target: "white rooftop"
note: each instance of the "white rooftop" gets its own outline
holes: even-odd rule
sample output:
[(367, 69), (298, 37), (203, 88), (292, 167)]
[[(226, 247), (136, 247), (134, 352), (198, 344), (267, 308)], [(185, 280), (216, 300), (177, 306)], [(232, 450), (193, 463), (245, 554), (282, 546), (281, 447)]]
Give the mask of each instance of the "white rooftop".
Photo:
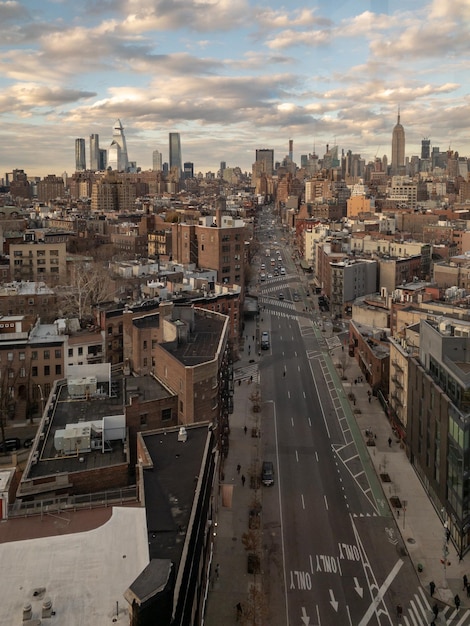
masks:
[[(149, 563), (145, 508), (115, 507), (109, 521), (100, 527), (86, 532), (12, 542), (0, 544), (0, 559), (5, 575), (0, 586), (0, 625), (22, 624), (23, 606), (30, 602), (33, 610), (33, 619), (41, 619), (42, 603), (45, 597), (51, 598), (54, 615), (46, 620), (49, 626), (83, 626), (107, 624), (129, 625), (128, 605), (122, 594)], [(45, 588), (44, 595), (35, 599), (33, 591)]]

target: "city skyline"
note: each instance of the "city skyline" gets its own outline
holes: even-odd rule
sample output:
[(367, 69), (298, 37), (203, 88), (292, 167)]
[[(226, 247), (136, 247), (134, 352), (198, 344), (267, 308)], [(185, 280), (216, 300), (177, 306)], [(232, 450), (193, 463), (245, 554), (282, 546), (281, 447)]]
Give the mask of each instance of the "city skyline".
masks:
[(168, 160), (168, 133), (179, 133), (183, 141), (182, 160), (194, 163), (196, 172), (217, 171), (220, 162), (250, 171), (257, 147), (273, 149), (276, 162), (289, 154), (288, 141), (293, 140), (293, 159), (300, 164), (300, 155), (315, 152), (322, 157), (328, 143), (362, 155), (368, 161), (385, 154), (391, 162), (391, 137), (399, 107), (402, 124), (406, 131), (406, 156), (420, 155), (422, 138), (429, 137), (433, 146), (457, 151), (463, 156), (470, 156), (469, 82), (467, 26), (470, 20), (470, 3), (466, 0), (444, 3), (433, 0), (339, 0), (335, 3), (317, 0), (307, 6), (299, 3), (287, 8), (278, 0), (273, 0), (268, 8), (252, 0), (173, 2), (135, 0), (130, 3), (79, 4), (14, 0), (0, 3), (0, 83), (3, 92), (0, 101), (0, 174), (22, 168), (32, 177), (75, 170), (74, 139), (85, 138), (89, 166), (89, 139), (92, 134), (100, 135), (100, 147), (108, 149), (111, 142), (110, 129), (117, 118), (123, 120), (129, 153), (143, 171), (152, 168), (152, 154), (157, 149)]

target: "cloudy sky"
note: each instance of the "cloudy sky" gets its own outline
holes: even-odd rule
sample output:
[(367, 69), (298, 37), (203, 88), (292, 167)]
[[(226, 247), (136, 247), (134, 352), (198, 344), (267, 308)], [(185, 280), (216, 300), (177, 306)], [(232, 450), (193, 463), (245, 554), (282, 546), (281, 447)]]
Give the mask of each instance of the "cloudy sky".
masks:
[(221, 160), (250, 171), (256, 148), (274, 148), (276, 161), (287, 155), (289, 138), (294, 140), (294, 159), (300, 164), (300, 155), (314, 151), (322, 157), (326, 144), (359, 153), (368, 160), (391, 152), (391, 133), (400, 106), (402, 123), (406, 131), (406, 155), (419, 154), (421, 139), (429, 136), (432, 145), (470, 156), (470, 0), (275, 0), (0, 0), (0, 178), (16, 167), (36, 176), (74, 172), (74, 139), (85, 137), (88, 163), (89, 134), (98, 132), (102, 149), (110, 145), (114, 121), (120, 118), (125, 129), (129, 155), (143, 170), (151, 168), (153, 150), (158, 149), (168, 161), (168, 132), (180, 132), (184, 161), (194, 162), (196, 172), (217, 171)]

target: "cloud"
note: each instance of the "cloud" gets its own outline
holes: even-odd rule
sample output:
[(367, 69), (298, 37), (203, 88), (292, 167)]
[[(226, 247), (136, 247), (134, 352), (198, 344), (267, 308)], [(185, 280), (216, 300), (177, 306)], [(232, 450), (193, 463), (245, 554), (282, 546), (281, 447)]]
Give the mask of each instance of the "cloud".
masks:
[(89, 98), (94, 97), (97, 93), (54, 87), (50, 87), (29, 83), (19, 83), (1, 91), (0, 94), (0, 113), (15, 112), (22, 115), (29, 114), (34, 110), (42, 108), (50, 108), (72, 103)]

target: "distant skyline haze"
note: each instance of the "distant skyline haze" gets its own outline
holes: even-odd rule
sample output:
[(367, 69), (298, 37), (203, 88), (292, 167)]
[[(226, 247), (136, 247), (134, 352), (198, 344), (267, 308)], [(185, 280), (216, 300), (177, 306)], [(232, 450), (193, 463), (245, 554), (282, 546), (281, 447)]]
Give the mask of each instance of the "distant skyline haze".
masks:
[(358, 153), (368, 161), (386, 155), (391, 162), (391, 139), (398, 112), (406, 132), (406, 156), (420, 155), (422, 138), (428, 137), (432, 145), (470, 157), (470, 118), (469, 114), (470, 2), (466, 0), (345, 0), (284, 3), (273, 0), (268, 5), (257, 0), (143, 0), (75, 3), (68, 0), (0, 0), (0, 177), (18, 167), (34, 177), (76, 171), (75, 139), (85, 138), (87, 168), (98, 159), (90, 154), (90, 135), (99, 135), (99, 149), (109, 149), (113, 138), (113, 125), (118, 118), (125, 129), (128, 157), (144, 170), (151, 169), (154, 151), (160, 151), (164, 163), (169, 161), (168, 133), (180, 134), (182, 162), (193, 162), (195, 172), (217, 171), (221, 162), (250, 172), (257, 148), (273, 149), (275, 162), (289, 154), (289, 140), (293, 139), (293, 159), (300, 165), (300, 155), (315, 152), (321, 157), (328, 145)]

